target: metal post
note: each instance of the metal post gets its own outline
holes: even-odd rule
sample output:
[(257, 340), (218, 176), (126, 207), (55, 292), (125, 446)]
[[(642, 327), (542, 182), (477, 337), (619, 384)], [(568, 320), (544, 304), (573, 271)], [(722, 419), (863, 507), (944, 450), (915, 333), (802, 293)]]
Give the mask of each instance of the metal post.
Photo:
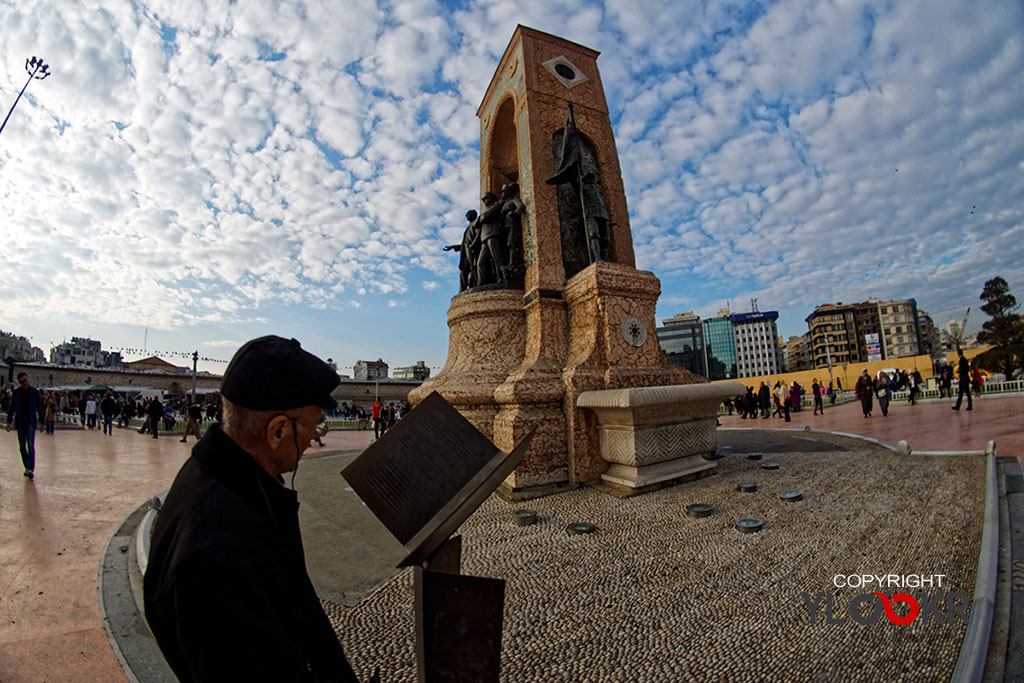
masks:
[(834, 386), (833, 370), (832, 365), (830, 353), (829, 339), (828, 330), (826, 326), (825, 336), (825, 340), (827, 361), (829, 372), (830, 386)]
[(33, 56), (30, 60), (26, 60), (25, 68), (29, 75), (25, 85), (21, 90), (0, 127), (0, 133), (1, 133), (19, 101), (33, 78), (37, 78), (41, 81), (50, 75), (49, 68), (42, 60)]
[(197, 349), (193, 354), (192, 384), (191, 401), (194, 405), (196, 401), (197, 366), (198, 356)]

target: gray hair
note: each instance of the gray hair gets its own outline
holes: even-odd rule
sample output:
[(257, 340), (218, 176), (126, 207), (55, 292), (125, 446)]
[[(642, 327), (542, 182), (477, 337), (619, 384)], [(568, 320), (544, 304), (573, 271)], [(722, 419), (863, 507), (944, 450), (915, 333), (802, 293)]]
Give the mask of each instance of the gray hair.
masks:
[(270, 420), (277, 415), (283, 415), (291, 419), (297, 419), (301, 414), (301, 410), (296, 409), (283, 411), (265, 410), (252, 410), (239, 406), (222, 396), (223, 421), (226, 431), (243, 440), (255, 440), (261, 438), (262, 434)]

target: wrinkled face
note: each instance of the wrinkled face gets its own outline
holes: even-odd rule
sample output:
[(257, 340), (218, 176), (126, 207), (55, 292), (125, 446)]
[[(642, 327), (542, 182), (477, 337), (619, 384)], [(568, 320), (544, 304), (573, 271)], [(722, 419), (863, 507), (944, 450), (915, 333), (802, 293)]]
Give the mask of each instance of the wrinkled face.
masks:
[(277, 447), (273, 451), (273, 461), (274, 469), (279, 473), (294, 471), (303, 454), (309, 447), (312, 441), (317, 435), (316, 426), (322, 418), (323, 410), (317, 406), (307, 406), (301, 410), (299, 417), (295, 418), (286, 418), (286, 422), (282, 426), (284, 433)]

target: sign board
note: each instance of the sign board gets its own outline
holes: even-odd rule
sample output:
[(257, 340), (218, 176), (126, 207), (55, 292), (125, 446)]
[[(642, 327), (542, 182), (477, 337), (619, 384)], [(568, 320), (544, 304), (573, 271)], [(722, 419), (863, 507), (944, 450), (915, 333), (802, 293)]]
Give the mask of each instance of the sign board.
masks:
[(877, 333), (870, 333), (865, 335), (865, 340), (867, 356), (867, 361), (878, 361), (882, 360), (882, 352), (880, 339), (880, 335)]

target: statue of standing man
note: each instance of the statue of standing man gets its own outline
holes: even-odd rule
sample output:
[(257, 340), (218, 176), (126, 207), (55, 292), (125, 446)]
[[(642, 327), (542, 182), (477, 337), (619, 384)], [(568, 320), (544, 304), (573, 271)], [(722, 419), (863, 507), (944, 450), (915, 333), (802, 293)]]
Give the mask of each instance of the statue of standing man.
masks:
[(475, 270), (480, 249), (480, 236), (477, 211), (470, 209), (466, 214), (468, 225), (464, 233), (461, 244), (445, 246), (443, 250), (448, 251), (454, 250), (460, 253), (459, 267), (460, 273), (460, 292), (479, 284), (477, 274)]
[(597, 180), (594, 174), (588, 172), (583, 178), (583, 182), (581, 194), (586, 221), (586, 237), (589, 243), (591, 258), (595, 261), (599, 260), (606, 261), (610, 259), (610, 241), (609, 218)]
[(507, 266), (514, 266), (523, 265), (523, 260), (522, 216), (525, 211), (525, 206), (519, 197), (519, 185), (516, 181), (503, 186), (501, 192), (502, 217), (507, 237), (508, 259)]
[(477, 270), (478, 278), (477, 285), (491, 284), (499, 281), (502, 275), (501, 267), (507, 264), (507, 257), (505, 247), (505, 237), (501, 212), (502, 206), (498, 201), (498, 197), (491, 192), (487, 192), (483, 196), (484, 211), (478, 219), (481, 226), (480, 237), (482, 246), (479, 254)]

